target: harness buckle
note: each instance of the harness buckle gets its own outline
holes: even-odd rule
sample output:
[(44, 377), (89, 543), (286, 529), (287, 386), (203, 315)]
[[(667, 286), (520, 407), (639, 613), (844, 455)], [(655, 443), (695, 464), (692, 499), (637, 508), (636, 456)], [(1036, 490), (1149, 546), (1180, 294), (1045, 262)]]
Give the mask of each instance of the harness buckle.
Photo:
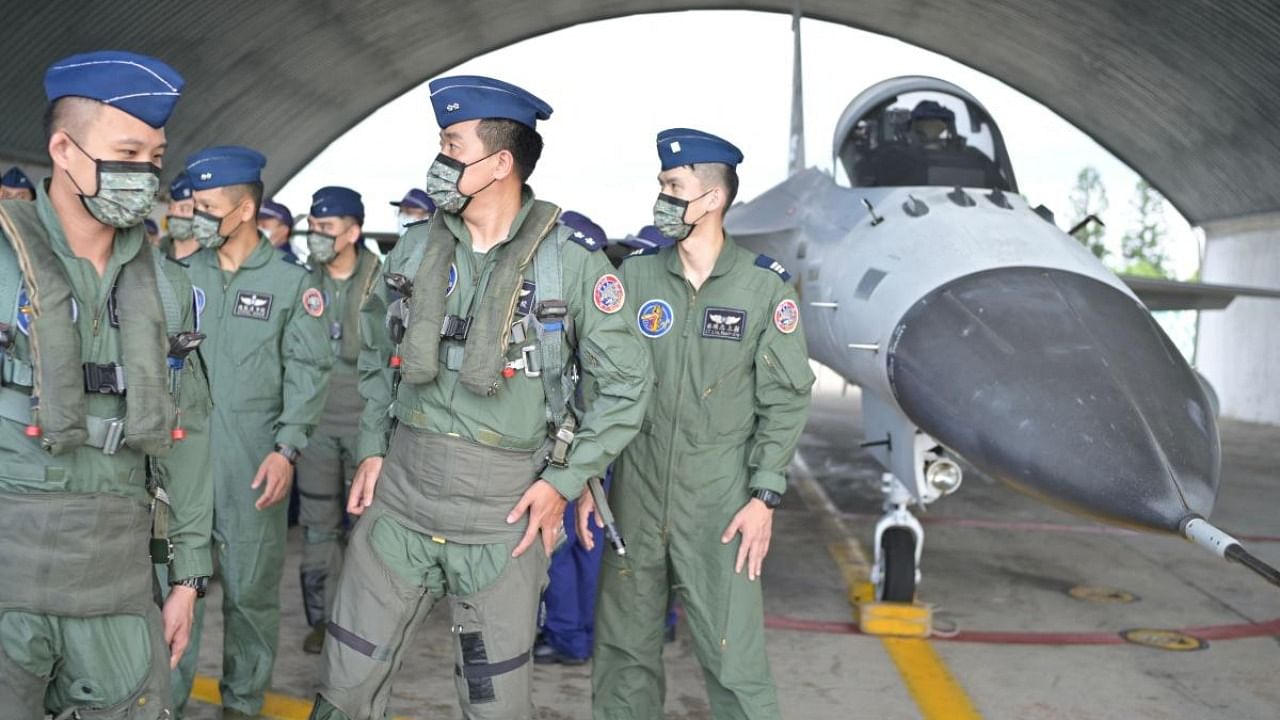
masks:
[(452, 340), (462, 342), (466, 340), (472, 323), (472, 318), (469, 317), (465, 318), (455, 315), (445, 315), (442, 325), (441, 334), (442, 339)]
[(542, 369), (539, 362), (536, 345), (528, 345), (521, 348), (522, 362), (524, 372), (526, 377), (533, 378), (541, 377)]
[(569, 313), (567, 302), (559, 299), (549, 299), (539, 301), (534, 312), (535, 316), (546, 331), (557, 332), (563, 330), (563, 322)]
[(85, 391), (90, 393), (124, 395), (126, 388), (124, 366), (114, 363), (83, 363), (83, 370)]

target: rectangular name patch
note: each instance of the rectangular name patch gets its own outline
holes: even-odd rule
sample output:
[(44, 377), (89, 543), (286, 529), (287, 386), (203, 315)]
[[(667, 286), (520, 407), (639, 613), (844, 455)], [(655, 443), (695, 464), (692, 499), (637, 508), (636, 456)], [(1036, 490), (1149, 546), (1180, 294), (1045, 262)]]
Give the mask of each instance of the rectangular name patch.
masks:
[(243, 290), (237, 292), (235, 305), (233, 309), (233, 316), (243, 317), (265, 321), (269, 320), (273, 302), (273, 295), (269, 293)]
[(745, 310), (715, 307), (708, 307), (705, 311), (701, 334), (704, 338), (740, 341), (744, 338), (747, 314)]

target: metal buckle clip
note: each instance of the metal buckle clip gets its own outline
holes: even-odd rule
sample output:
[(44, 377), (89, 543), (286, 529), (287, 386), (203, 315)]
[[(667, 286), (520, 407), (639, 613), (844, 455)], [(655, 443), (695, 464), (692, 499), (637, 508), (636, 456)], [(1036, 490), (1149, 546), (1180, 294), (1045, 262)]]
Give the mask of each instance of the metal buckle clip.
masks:
[(541, 377), (542, 370), (538, 361), (537, 350), (537, 346), (531, 345), (521, 347), (521, 352), (523, 364), (523, 369), (526, 377), (533, 378)]
[(102, 452), (107, 455), (114, 455), (124, 443), (124, 434), (125, 422), (124, 418), (113, 418), (106, 421), (106, 432), (103, 443)]
[(551, 332), (557, 332), (563, 330), (563, 321), (569, 312), (567, 303), (563, 300), (549, 299), (538, 302), (534, 312), (535, 316), (546, 331)]
[(446, 315), (442, 323), (441, 334), (442, 338), (461, 342), (466, 340), (468, 335), (472, 318), (464, 318), (454, 315)]

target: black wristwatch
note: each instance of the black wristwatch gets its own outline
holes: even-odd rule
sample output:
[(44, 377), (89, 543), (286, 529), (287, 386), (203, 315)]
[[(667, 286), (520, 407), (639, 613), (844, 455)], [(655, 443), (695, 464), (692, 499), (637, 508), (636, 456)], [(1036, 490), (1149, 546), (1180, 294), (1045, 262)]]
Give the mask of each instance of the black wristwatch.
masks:
[(760, 488), (756, 488), (751, 491), (752, 497), (761, 501), (770, 509), (776, 509), (781, 503), (782, 499), (782, 495), (776, 492), (766, 489)]
[(276, 443), (274, 447), (274, 451), (282, 455), (293, 465), (295, 465), (301, 453), (294, 447), (281, 443)]
[(194, 576), (169, 582), (171, 586), (184, 586), (196, 590), (198, 599), (205, 597), (209, 581), (209, 576)]

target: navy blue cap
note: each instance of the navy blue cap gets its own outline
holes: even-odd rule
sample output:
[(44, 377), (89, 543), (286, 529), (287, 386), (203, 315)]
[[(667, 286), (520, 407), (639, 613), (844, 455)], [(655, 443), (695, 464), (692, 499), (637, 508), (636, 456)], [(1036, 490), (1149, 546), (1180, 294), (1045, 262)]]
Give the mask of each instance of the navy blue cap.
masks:
[(192, 196), (192, 190), (190, 180), (185, 170), (177, 175), (171, 182), (169, 186), (169, 193), (171, 201), (178, 201), (190, 199)]
[(188, 157), (186, 163), (186, 172), (193, 190), (198, 191), (234, 185), (255, 183), (260, 181), (260, 173), (266, 162), (265, 156), (255, 150), (241, 146), (214, 146), (200, 151)]
[(536, 130), (536, 120), (548, 120), (553, 109), (545, 102), (521, 88), (499, 80), (480, 76), (454, 76), (434, 80), (429, 83), (430, 97), (438, 124), (442, 128), (461, 122), (476, 119), (509, 119)]
[(360, 193), (349, 188), (338, 186), (328, 186), (318, 190), (313, 194), (310, 215), (317, 218), (343, 216), (353, 216), (363, 220), (365, 212)]
[(146, 232), (153, 234), (159, 234), (159, 227), (155, 221), (150, 218), (144, 219), (144, 224)]
[(258, 218), (272, 218), (278, 220), (286, 225), (291, 227), (294, 221), (291, 213), (288, 207), (272, 199), (263, 201), (259, 209)]
[(731, 143), (717, 136), (697, 130), (685, 128), (673, 128), (660, 132), (657, 136), (657, 148), (663, 172), (677, 166), (705, 163), (720, 163), (734, 167), (743, 161), (743, 153)]
[(424, 190), (415, 188), (408, 191), (401, 201), (392, 201), (390, 204), (397, 207), (406, 206), (419, 208), (429, 213), (433, 213), (437, 210), (435, 204), (429, 197)]
[(154, 128), (162, 128), (169, 118), (184, 87), (184, 80), (174, 69), (158, 59), (134, 53), (118, 51), (100, 51), (75, 55), (56, 62), (47, 69), (44, 80), (46, 95), (50, 103), (62, 98), (71, 96), (89, 98), (119, 109), (141, 120)]
[(0, 186), (15, 188), (29, 189), (34, 190), (34, 186), (26, 174), (19, 167), (15, 166), (6, 171), (0, 181)]
[(620, 241), (620, 243), (629, 247), (645, 249), (666, 247), (674, 244), (674, 241), (661, 234), (654, 225), (647, 225), (640, 229), (640, 231), (633, 236), (630, 235)]
[(916, 105), (911, 112), (910, 119), (913, 121), (927, 119), (937, 119), (944, 120), (948, 122), (954, 122), (955, 115), (953, 111), (937, 102), (932, 100), (923, 100)]

